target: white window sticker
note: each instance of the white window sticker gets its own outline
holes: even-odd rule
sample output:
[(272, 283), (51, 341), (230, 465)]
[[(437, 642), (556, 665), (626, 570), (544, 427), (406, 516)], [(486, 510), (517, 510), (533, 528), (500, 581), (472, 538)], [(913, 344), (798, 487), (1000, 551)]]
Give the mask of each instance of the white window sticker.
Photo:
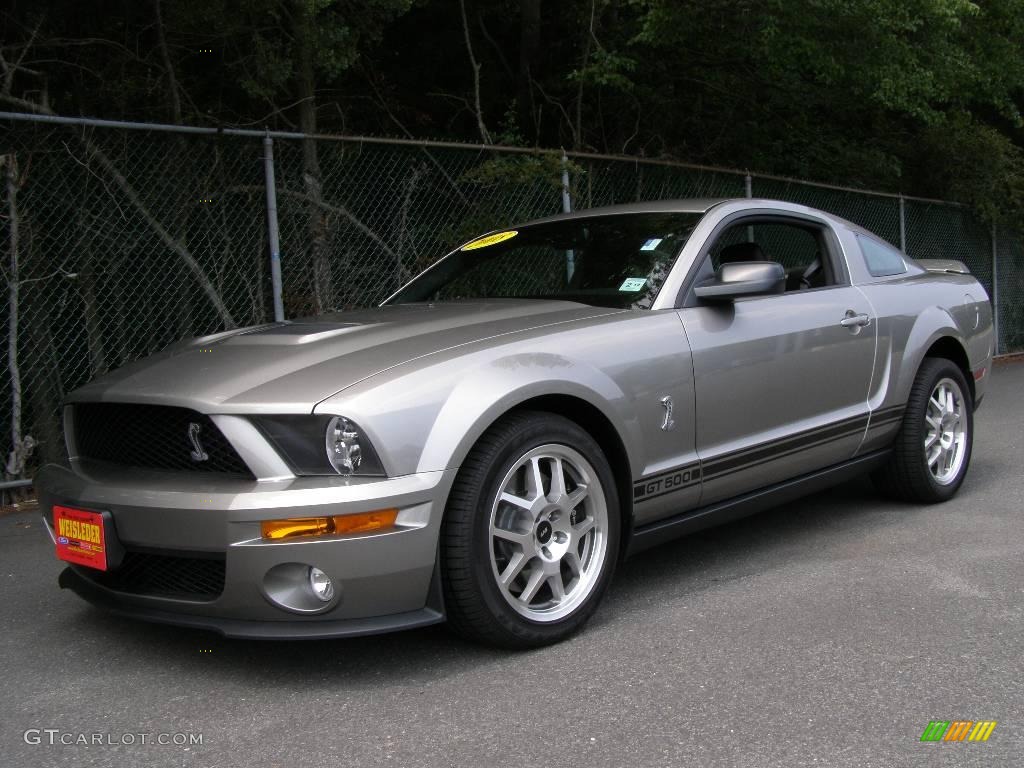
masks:
[(663, 238), (652, 238), (644, 242), (640, 249), (642, 251), (647, 251), (656, 250), (659, 244), (662, 242)]
[(618, 290), (622, 292), (635, 292), (641, 290), (645, 285), (647, 281), (646, 278), (627, 278), (622, 284)]

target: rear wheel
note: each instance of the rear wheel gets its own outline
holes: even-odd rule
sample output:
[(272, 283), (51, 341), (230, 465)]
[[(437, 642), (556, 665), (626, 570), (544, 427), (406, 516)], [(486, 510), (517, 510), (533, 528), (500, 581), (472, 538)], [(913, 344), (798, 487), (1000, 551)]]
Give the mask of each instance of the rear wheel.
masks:
[(571, 421), (548, 413), (526, 412), (507, 416), (484, 435), (464, 463), (451, 493), (442, 532), (442, 565), (449, 622), (459, 633), (476, 640), (507, 647), (532, 647), (557, 642), (579, 629), (593, 614), (611, 579), (617, 553), (620, 527), (618, 502), (612, 473), (604, 455), (591, 436)]
[(962, 483), (970, 462), (973, 438), (973, 402), (965, 377), (955, 364), (944, 358), (927, 358), (919, 370), (910, 394), (902, 426), (890, 461), (872, 476), (877, 487), (888, 495), (907, 501), (930, 503), (945, 501), (954, 495)]

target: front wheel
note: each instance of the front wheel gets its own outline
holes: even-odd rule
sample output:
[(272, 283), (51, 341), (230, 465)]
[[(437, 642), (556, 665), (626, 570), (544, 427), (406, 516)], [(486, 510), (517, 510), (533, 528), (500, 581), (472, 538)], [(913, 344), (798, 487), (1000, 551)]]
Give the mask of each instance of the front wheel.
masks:
[(616, 488), (608, 462), (596, 442), (574, 422), (549, 413), (527, 412), (507, 416), (485, 434), (467, 457), (452, 489), (442, 531), (441, 553), (448, 620), (458, 632), (472, 639), (506, 647), (526, 648), (557, 642), (579, 629), (592, 616), (611, 578), (618, 549), (620, 518)]
[(967, 382), (963, 374), (955, 364), (945, 358), (927, 358), (921, 366), (911, 390), (902, 426), (890, 461), (872, 476), (877, 487), (888, 495), (906, 501), (929, 503), (946, 501), (954, 495), (964, 480), (971, 458), (973, 439), (973, 403)]

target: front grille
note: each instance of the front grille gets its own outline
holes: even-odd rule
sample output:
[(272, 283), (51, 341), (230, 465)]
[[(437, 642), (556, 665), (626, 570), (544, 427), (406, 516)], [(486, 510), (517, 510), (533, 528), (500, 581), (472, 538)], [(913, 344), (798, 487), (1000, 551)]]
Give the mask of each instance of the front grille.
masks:
[[(185, 408), (140, 404), (100, 403), (80, 403), (72, 407), (74, 439), (79, 457), (125, 466), (151, 469), (229, 474), (253, 478), (252, 474), (235, 450), (208, 416)], [(197, 453), (195, 439), (199, 441), (201, 451)]]
[(135, 551), (127, 551), (119, 568), (104, 572), (85, 568), (77, 570), (100, 585), (112, 590), (129, 594), (164, 597), (202, 601), (214, 600), (222, 593), (225, 579), (225, 555), (208, 556), (204, 553), (169, 555)]

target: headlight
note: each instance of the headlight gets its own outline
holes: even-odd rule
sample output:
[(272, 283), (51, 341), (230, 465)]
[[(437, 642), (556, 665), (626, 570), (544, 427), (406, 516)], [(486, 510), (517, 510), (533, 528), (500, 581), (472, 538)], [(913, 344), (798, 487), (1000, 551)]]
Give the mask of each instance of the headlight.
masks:
[(329, 462), (339, 474), (349, 475), (357, 473), (362, 464), (362, 438), (357, 428), (349, 421), (343, 417), (334, 416), (328, 424), (326, 430), (326, 450)]
[(357, 425), (344, 417), (325, 415), (252, 416), (252, 420), (297, 475), (331, 475), (384, 476), (385, 472), (375, 450)]

